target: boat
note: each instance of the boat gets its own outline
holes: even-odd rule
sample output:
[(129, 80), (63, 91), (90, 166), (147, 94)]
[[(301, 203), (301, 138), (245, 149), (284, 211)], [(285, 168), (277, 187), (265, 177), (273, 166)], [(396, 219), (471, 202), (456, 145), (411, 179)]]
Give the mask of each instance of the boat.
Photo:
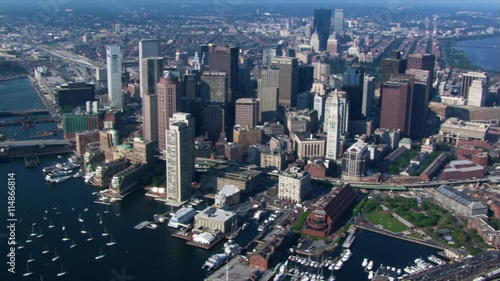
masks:
[(352, 252), (348, 249), (347, 249), (341, 259), (344, 263), (345, 262), (352, 256)]
[[(226, 254), (230, 256), (234, 255), (239, 254), (241, 250), (241, 246), (240, 246), (237, 244), (232, 244), (225, 247), (224, 252)], [(286, 266), (286, 263), (285, 264)]]
[(362, 267), (366, 267), (368, 263), (368, 262), (367, 258), (364, 258), (362, 263)]
[(223, 253), (219, 253), (219, 254), (212, 255), (204, 264), (202, 267), (203, 269), (210, 270), (216, 268), (226, 261), (228, 257), (227, 255)]
[(99, 224), (102, 225), (103, 223), (102, 217), (99, 215)]
[(40, 238), (44, 236), (45, 235), (41, 232), (41, 228), (39, 226), (39, 234), (35, 237)]
[(34, 242), (30, 239), (26, 240), (26, 243), (29, 243)]
[(48, 212), (47, 208), (45, 208), (45, 214), (49, 213)]
[(81, 213), (79, 213), (78, 221), (83, 223), (84, 221), (81, 215)]
[(249, 222), (246, 222), (242, 225), (241, 230), (245, 230), (249, 225)]
[(336, 279), (336, 277), (332, 274), (327, 281), (335, 281)]
[(105, 225), (104, 227), (104, 233), (103, 231), (102, 236), (104, 236), (104, 237), (109, 235), (108, 231)]
[(64, 222), (64, 220), (62, 226), (63, 227), (61, 227), (64, 232), (66, 228)]
[(29, 266), (28, 262), (27, 264), (26, 262), (26, 273), (23, 274), (24, 277), (30, 276), (30, 275), (34, 274), (34, 273), (30, 271)]
[(37, 234), (34, 229), (34, 223), (32, 226), (32, 231), (30, 235), (30, 236), (34, 237), (38, 235)]
[(282, 272), (281, 272), (277, 274), (276, 275), (273, 280), (274, 281), (280, 281), (284, 279), (286, 275)]
[(31, 262), (35, 261), (35, 260), (32, 255), (32, 253), (30, 253), (30, 257), (27, 261), (27, 263), (31, 263)]
[(85, 230), (85, 226), (86, 225), (82, 224), (82, 228), (81, 233), (83, 234), (87, 234), (87, 231)]
[(64, 181), (72, 177), (73, 176), (59, 176), (61, 177), (52, 178), (51, 176), (50, 181), (50, 182), (55, 183), (59, 183)]
[(89, 242), (93, 240), (93, 236), (92, 238), (91, 233), (89, 229), (88, 233), (89, 237), (85, 240)]
[(369, 273), (368, 278), (369, 280), (373, 279), (374, 275), (374, 272), (370, 270)]
[(54, 226), (52, 222), (52, 220), (50, 220), (49, 223), (48, 228), (54, 228)]
[(60, 167), (54, 166), (49, 166), (45, 167), (41, 170), (45, 173), (49, 173), (54, 171), (55, 170), (60, 169)]
[(373, 261), (369, 261), (369, 262), (366, 268), (368, 271), (372, 270), (373, 266)]
[(96, 172), (91, 172), (87, 174), (84, 176), (84, 182), (86, 183), (90, 182), (90, 180), (94, 177), (95, 173)]
[(257, 221), (259, 221), (267, 212), (263, 210), (261, 210), (257, 211), (254, 215), (254, 219)]
[(23, 249), (25, 246), (21, 244), (20, 240), (19, 242), (16, 242), (17, 245), (18, 243), (17, 249)]
[(171, 217), (169, 221), (168, 226), (173, 228), (177, 228), (182, 225), (185, 225), (192, 221), (194, 217), (197, 213), (195, 209), (190, 207), (184, 207), (179, 210)]
[(157, 224), (153, 223), (151, 223), (151, 224), (147, 226), (147, 228), (151, 229), (155, 229), (159, 226)]
[(49, 250), (48, 250), (46, 245), (45, 244), (44, 251), (43, 249), (42, 254), (46, 254), (49, 253)]
[(54, 255), (55, 255), (53, 259), (52, 257), (52, 260), (53, 262), (61, 258), (61, 257), (57, 255), (57, 251), (55, 248)]
[(67, 237), (67, 233), (65, 230), (65, 237), (62, 238), (62, 241), (67, 241), (70, 239)]
[(398, 268), (397, 271), (397, 275), (401, 275), (401, 273), (402, 273), (400, 268)]
[(63, 268), (63, 264), (61, 262), (61, 272), (57, 273), (57, 277), (63, 276), (67, 274), (67, 272), (65, 272)]
[(116, 244), (115, 240), (114, 239), (112, 234), (110, 238), (110, 242), (107, 242), (106, 245), (108, 246), (112, 246)]
[(108, 208), (108, 206), (106, 206), (106, 208), (104, 212), (102, 213), (108, 214), (110, 212)]
[(88, 208), (86, 208), (82, 211), (85, 212), (89, 211), (88, 210)]
[(72, 245), (70, 245), (70, 248), (72, 248), (76, 247), (75, 241), (72, 239)]
[(338, 270), (341, 269), (342, 265), (343, 267), (343, 262), (340, 260), (335, 264), (334, 269), (334, 270)]
[(97, 260), (101, 259), (105, 257), (105, 254), (103, 254), (102, 249), (99, 245), (99, 255), (95, 257), (95, 260)]

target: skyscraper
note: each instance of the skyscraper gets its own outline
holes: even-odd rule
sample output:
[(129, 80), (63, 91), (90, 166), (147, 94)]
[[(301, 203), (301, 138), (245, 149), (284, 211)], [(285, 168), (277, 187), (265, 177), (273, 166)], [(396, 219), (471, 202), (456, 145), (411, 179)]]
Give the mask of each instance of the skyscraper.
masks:
[(330, 9), (315, 9), (314, 12), (314, 24), (313, 28), (316, 33), (318, 34), (319, 42), (320, 42), (319, 46), (319, 50), (322, 51), (326, 50), (327, 41), (330, 35), (331, 20), (332, 14), (332, 10)]
[(189, 113), (177, 113), (170, 119), (170, 128), (165, 132), (166, 138), (166, 200), (177, 203), (190, 199), (192, 192), (192, 183), (193, 179), (195, 154), (194, 153), (194, 122)]
[(367, 118), (371, 117), (373, 106), (374, 97), (375, 85), (374, 77), (365, 74), (364, 78), (363, 87), (363, 92), (361, 110), (361, 114), (363, 118)]
[(434, 80), (434, 72), (436, 56), (432, 54), (409, 54), (407, 64), (407, 69), (413, 69), (424, 70), (428, 71), (428, 78), (430, 87), (427, 95), (426, 96), (426, 101), (429, 101), (430, 97), (432, 93), (432, 87)]
[(235, 97), (238, 87), (237, 83), (238, 79), (238, 65), (239, 47), (226, 47), (213, 45), (209, 45), (209, 71), (219, 71), (225, 72), (228, 78), (228, 86), (229, 90), (228, 97), (228, 102), (232, 102)]
[(298, 63), (296, 58), (277, 57), (272, 59), (272, 64), (276, 66), (280, 69), (279, 80), (280, 78), (279, 90), (280, 88), (279, 101), (279, 105), (289, 108), (295, 106), (298, 84)]
[(271, 66), (271, 64), (272, 58), (276, 57), (280, 57), (283, 56), (282, 47), (281, 45), (277, 44), (267, 47), (263, 52), (263, 61), (266, 66)]
[(334, 31), (339, 35), (341, 35), (344, 31), (344, 13), (343, 9), (335, 9), (334, 18)]
[(169, 119), (172, 118), (173, 114), (179, 111), (181, 106), (181, 100), (178, 79), (172, 72), (167, 72), (164, 77), (161, 78), (157, 86), (157, 95), (158, 117), (158, 145), (160, 150), (163, 151), (166, 149), (166, 138), (165, 133), (169, 128)]
[(206, 101), (210, 103), (215, 103), (225, 105), (229, 101), (228, 98), (229, 91), (228, 86), (228, 78), (225, 72), (204, 72), (201, 78), (201, 82), (200, 87), (202, 98)]
[(258, 81), (258, 97), (260, 101), (259, 108), (259, 121), (263, 123), (263, 122), (267, 122), (274, 121), (277, 108), (278, 104), (279, 95), (280, 69), (268, 69), (266, 70), (262, 70), (261, 77)]
[[(155, 39), (144, 39), (139, 42), (139, 66), (141, 86), (140, 91), (140, 96), (142, 97), (149, 92), (147, 87), (143, 87), (143, 79), (146, 77), (143, 71), (149, 68), (143, 68), (143, 59), (145, 58), (154, 57), (159, 58), (161, 49), (159, 40)], [(147, 79), (148, 81), (151, 79)], [(157, 80), (155, 84), (158, 82)]]
[(252, 127), (256, 126), (259, 120), (259, 100), (257, 99), (245, 98), (241, 98), (237, 100), (235, 105), (236, 107), (235, 125), (239, 125), (243, 127), (248, 126)]
[(320, 45), (319, 36), (317, 32), (314, 32), (311, 37), (310, 42), (310, 44), (313, 50), (313, 52), (319, 53), (320, 51)]
[(337, 54), (338, 52), (338, 43), (337, 39), (333, 38), (329, 38), (327, 41), (327, 53), (328, 51), (331, 55), (333, 54)]
[(352, 65), (343, 75), (342, 90), (347, 92), (348, 97), (350, 106), (349, 109), (350, 109), (349, 118), (352, 120), (359, 120), (362, 116), (362, 98), (363, 92), (364, 72), (364, 68), (359, 65)]
[(391, 76), (395, 74), (400, 74), (404, 73), (407, 67), (407, 61), (406, 59), (402, 59), (401, 54), (401, 52), (397, 51), (393, 51), (390, 58), (387, 58), (383, 60), (381, 65), (382, 71), (382, 82), (384, 82), (389, 81)]
[(222, 137), (220, 136), (225, 134), (225, 111), (223, 106), (218, 104), (209, 104), (204, 107), (203, 111), (202, 130), (203, 134), (211, 141), (215, 143)]
[(411, 138), (421, 138), (425, 136), (426, 123), (428, 110), (428, 98), (431, 87), (430, 73), (426, 70), (408, 69), (405, 74), (413, 75), (415, 77), (413, 90), (412, 101), (412, 112), (413, 114), (411, 118)]
[(143, 115), (143, 139), (151, 141), (158, 142), (158, 102), (156, 94), (145, 94), (142, 101)]
[(339, 156), (339, 148), (340, 136), (348, 131), (349, 109), (349, 103), (346, 92), (342, 91), (336, 91), (329, 94), (326, 100), (325, 107), (323, 131), (327, 133), (327, 141), (325, 158), (329, 160), (337, 160)]
[(123, 98), (121, 86), (122, 86), (121, 79), (121, 67), (122, 67), (120, 46), (114, 45), (106, 45), (107, 61), (108, 90), (108, 98), (111, 104), (111, 107), (119, 109), (123, 109)]
[(472, 86), (472, 81), (476, 80), (480, 80), (485, 82), (486, 85), (488, 85), (488, 78), (485, 73), (475, 72), (467, 72), (462, 75), (461, 92), (461, 96), (468, 100), (469, 96), (469, 91), (471, 84)]
[[(313, 65), (307, 64), (302, 64), (298, 65), (298, 76), (297, 89), (297, 93), (303, 92), (310, 91), (314, 82), (314, 74), (315, 68)], [(329, 70), (328, 68), (328, 72), (329, 74)]]
[(477, 80), (473, 80), (469, 89), (467, 104), (467, 105), (476, 107), (480, 107), (484, 106), (486, 98), (487, 89), (486, 82), (482, 80), (478, 79)]
[(410, 132), (412, 109), (412, 94), (414, 79), (411, 74), (404, 77), (405, 76), (400, 75), (396, 76), (393, 76), (390, 81), (383, 83), (381, 95), (381, 108), (380, 127), (388, 129), (399, 129), (402, 136), (409, 136)]
[(164, 62), (162, 57), (146, 57), (141, 60), (140, 68), (140, 86), (141, 98), (146, 94), (152, 94), (156, 93), (156, 86), (162, 76), (163, 72), (163, 66)]

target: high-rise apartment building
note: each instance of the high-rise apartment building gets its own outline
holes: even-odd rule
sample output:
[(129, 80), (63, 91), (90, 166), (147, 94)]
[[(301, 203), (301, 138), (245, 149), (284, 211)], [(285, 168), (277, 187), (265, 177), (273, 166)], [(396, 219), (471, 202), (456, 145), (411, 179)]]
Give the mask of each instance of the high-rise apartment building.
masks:
[(228, 102), (232, 102), (235, 97), (238, 87), (238, 65), (239, 47), (226, 47), (213, 45), (209, 45), (209, 70), (213, 72), (225, 72), (228, 78), (228, 87), (229, 91), (228, 96)]
[(329, 94), (326, 100), (325, 107), (323, 131), (327, 133), (327, 141), (325, 158), (329, 160), (336, 160), (339, 156), (339, 150), (340, 136), (348, 131), (349, 107), (350, 106), (346, 92), (342, 91), (336, 91)]
[(367, 75), (365, 75), (363, 79), (364, 79), (363, 86), (363, 92), (361, 108), (361, 114), (363, 118), (368, 118), (372, 116), (373, 105), (374, 99), (375, 84), (374, 77)]
[(170, 128), (166, 132), (166, 200), (175, 203), (179, 203), (190, 199), (192, 192), (192, 185), (194, 170), (195, 159), (194, 148), (194, 122), (189, 113), (175, 113), (170, 123)]
[(243, 98), (239, 98), (241, 99), (236, 100), (236, 105), (235, 124), (243, 127), (248, 126), (252, 127), (256, 126), (259, 120), (259, 99)]
[(266, 70), (262, 70), (260, 79), (258, 81), (258, 97), (260, 101), (259, 108), (259, 120), (261, 123), (274, 121), (278, 104), (279, 94), (280, 73), (280, 69), (268, 69)]
[[(147, 70), (148, 68), (143, 66), (143, 59), (151, 57), (160, 58), (160, 53), (161, 49), (159, 40), (155, 39), (144, 39), (139, 42), (139, 72), (141, 84), (140, 92), (140, 96), (143, 97), (145, 93), (150, 93), (149, 89), (152, 85), (150, 82), (155, 78), (150, 79), (146, 77), (148, 77), (144, 70)], [(143, 81), (148, 81), (148, 85), (143, 87)], [(161, 70), (163, 67), (163, 60), (162, 62)], [(152, 71), (152, 74), (157, 72)], [(155, 84), (159, 81), (157, 81), (154, 84)], [(152, 86), (154, 89), (154, 85)]]
[(106, 45), (107, 63), (108, 98), (111, 104), (111, 107), (118, 109), (123, 109), (123, 96), (121, 87), (122, 85), (121, 81), (122, 79), (121, 69), (122, 65), (122, 57), (120, 49), (120, 46), (114, 45)]
[(298, 84), (298, 63), (296, 58), (281, 57), (277, 57), (272, 59), (272, 64), (276, 66), (280, 69), (280, 80), (279, 87), (280, 91), (279, 96), (279, 105), (289, 108), (295, 106)]
[(319, 42), (320, 42), (319, 47), (319, 51), (322, 51), (326, 50), (327, 41), (330, 35), (331, 20), (332, 14), (332, 9), (314, 9), (314, 23), (313, 27), (314, 31), (318, 34)]
[(157, 86), (157, 90), (158, 126), (158, 146), (161, 151), (164, 151), (166, 148), (166, 139), (165, 133), (169, 128), (169, 119), (172, 118), (173, 114), (180, 111), (181, 103), (180, 89), (179, 88), (178, 77), (171, 72), (167, 72), (164, 77), (161, 78)]
[(344, 13), (343, 9), (335, 9), (334, 16), (334, 31), (339, 35), (343, 34), (344, 30)]
[(414, 79), (413, 75), (398, 75), (397, 77), (393, 76), (390, 81), (383, 83), (381, 95), (381, 108), (380, 127), (390, 129), (399, 129), (402, 136), (409, 136), (410, 132), (412, 111), (412, 98)]

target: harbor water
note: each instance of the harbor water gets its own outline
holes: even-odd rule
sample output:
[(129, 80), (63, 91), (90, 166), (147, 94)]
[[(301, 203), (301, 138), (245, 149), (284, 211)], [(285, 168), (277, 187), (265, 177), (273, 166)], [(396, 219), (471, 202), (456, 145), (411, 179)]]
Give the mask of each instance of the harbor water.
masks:
[[(167, 227), (167, 222), (161, 223), (157, 229), (147, 229), (137, 230), (133, 227), (144, 220), (153, 220), (154, 214), (170, 212), (170, 207), (144, 196), (144, 191), (138, 191), (108, 207), (93, 202), (97, 197), (91, 194), (96, 190), (84, 183), (82, 178), (71, 178), (61, 183), (51, 184), (45, 181), (42, 168), (66, 160), (54, 156), (40, 157), (40, 165), (36, 168), (25, 168), (23, 158), (0, 164), (0, 181), (7, 183), (8, 173), (14, 173), (16, 184), (16, 238), (25, 247), (16, 251), (16, 275), (6, 272), (6, 239), (0, 238), (0, 254), (3, 258), (4, 268), (0, 274), (0, 280), (40, 280), (40, 275), (45, 280), (135, 280), (203, 280), (206, 276), (206, 271), (201, 268), (208, 257), (222, 250), (223, 241), (211, 249), (206, 250), (187, 245), (184, 240), (170, 237), (174, 230)], [(365, 231), (359, 232), (351, 248), (353, 255), (336, 274), (338, 280), (367, 280), (367, 275), (361, 266), (363, 258), (373, 260), (375, 270), (381, 263), (403, 269), (418, 257), (426, 257), (437, 252), (437, 250), (423, 246)], [(42, 104), (32, 89), (28, 96), (26, 88), (11, 85), (29, 83), (24, 79), (0, 82), (0, 97), (9, 96), (9, 104), (4, 103), (4, 110), (41, 108), (36, 104)], [(235, 241), (245, 246), (257, 233), (257, 225), (253, 220), (249, 226)], [(110, 241), (110, 236), (102, 236), (105, 227), (117, 244), (112, 246), (105, 245)], [(34, 259), (29, 265), (29, 270), (35, 274), (27, 277), (22, 276), (27, 270), (27, 259)], [(7, 197), (5, 192), (0, 203), (2, 210), (7, 209)], [(43, 130), (41, 126), (55, 126), (55, 124), (38, 124), (32, 129)], [(61, 263), (68, 274), (60, 277), (56, 277), (61, 270)], [(82, 234), (83, 227), (94, 239), (87, 242), (88, 234)], [(43, 233), (42, 237), (30, 236), (33, 231), (38, 234)], [(2, 217), (5, 225), (7, 215), (4, 211)], [(101, 259), (94, 259), (101, 253), (106, 256)], [(53, 261), (56, 252), (61, 258)], [(84, 223), (78, 221), (80, 213)], [(51, 252), (43, 255), (45, 248)], [(61, 241), (65, 237), (69, 237), (69, 241)], [(22, 135), (18, 133), (19, 139), (26, 137)], [(73, 241), (77, 246), (71, 248)], [(21, 91), (19, 95), (15, 94), (17, 90)], [(17, 106), (24, 103), (25, 107)], [(9, 85), (9, 92), (5, 92)], [(335, 254), (339, 254), (340, 248)]]

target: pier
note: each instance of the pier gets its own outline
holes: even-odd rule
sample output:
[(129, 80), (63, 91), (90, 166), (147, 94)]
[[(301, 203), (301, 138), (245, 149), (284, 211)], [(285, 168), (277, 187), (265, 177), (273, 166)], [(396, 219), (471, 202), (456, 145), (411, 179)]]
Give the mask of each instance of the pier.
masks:
[(0, 126), (6, 126), (23, 125), (29, 123), (27, 124), (47, 123), (59, 122), (61, 120), (57, 118), (47, 117), (41, 117), (43, 118), (38, 118), (20, 119), (4, 120), (0, 120)]
[(57, 139), (52, 139), (50, 140), (39, 140), (17, 141), (12, 141), (0, 142), (0, 159), (10, 159), (26, 157), (30, 157), (46, 155), (52, 155), (57, 154), (57, 155), (74, 152), (74, 148), (70, 141)]
[(441, 250), (446, 250), (447, 248), (446, 247), (431, 240), (427, 241), (410, 237), (396, 234), (385, 230), (370, 226), (366, 225), (357, 224), (356, 227), (362, 229), (388, 236), (406, 241), (415, 243), (434, 248)]
[(33, 115), (48, 115), (50, 112), (46, 109), (35, 109), (31, 110), (0, 110), (0, 117), (18, 116)]

